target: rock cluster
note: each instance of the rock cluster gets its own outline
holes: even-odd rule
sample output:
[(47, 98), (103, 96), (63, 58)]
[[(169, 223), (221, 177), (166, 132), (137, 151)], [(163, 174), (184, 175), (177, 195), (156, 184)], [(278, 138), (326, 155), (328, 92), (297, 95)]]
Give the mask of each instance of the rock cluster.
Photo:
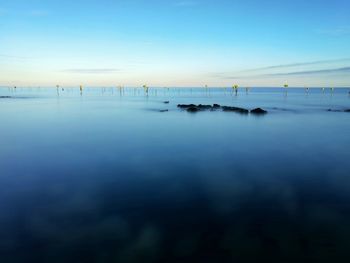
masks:
[(250, 111), (247, 109), (242, 108), (238, 107), (228, 106), (222, 106), (218, 104), (209, 105), (205, 105), (199, 104), (200, 105), (190, 104), (178, 104), (177, 107), (185, 110), (189, 112), (195, 112), (209, 110), (211, 111), (220, 110), (227, 112), (234, 112), (242, 114), (248, 114), (248, 113), (260, 115), (258, 114), (265, 114), (268, 112), (267, 111), (260, 108), (257, 108)]
[(326, 111), (331, 112), (350, 112), (350, 109), (340, 110), (329, 109)]

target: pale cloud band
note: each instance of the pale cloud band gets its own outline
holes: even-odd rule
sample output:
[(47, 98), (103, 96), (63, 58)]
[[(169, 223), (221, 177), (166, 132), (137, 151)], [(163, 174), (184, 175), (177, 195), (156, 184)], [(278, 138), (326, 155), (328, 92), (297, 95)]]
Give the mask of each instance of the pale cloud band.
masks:
[(120, 72), (120, 70), (119, 69), (109, 68), (106, 68), (102, 69), (70, 69), (62, 70), (62, 72), (76, 74), (110, 74)]
[(309, 75), (326, 74), (348, 73), (350, 73), (350, 67), (344, 67), (342, 68), (329, 69), (317, 70), (305, 71), (293, 72), (283, 73), (269, 74), (266, 75), (270, 76), (283, 76), (292, 75), (296, 76), (301, 75)]
[[(328, 60), (323, 60), (317, 61), (296, 63), (290, 64), (270, 66), (239, 71), (233, 72), (225, 72), (213, 74), (210, 76), (217, 79), (237, 79), (258, 78), (280, 76), (300, 76), (313, 75), (346, 74), (350, 73), (350, 58), (342, 58), (344, 59)], [(338, 64), (338, 67), (334, 66)], [(290, 71), (284, 71), (288, 69)]]
[(307, 66), (318, 65), (335, 63), (344, 62), (350, 62), (350, 58), (341, 58), (343, 59), (324, 60), (308, 62), (295, 63), (289, 64), (277, 65), (264, 67), (252, 69), (250, 69), (239, 71), (242, 72), (261, 71), (265, 70), (274, 69), (290, 68), (303, 66)]

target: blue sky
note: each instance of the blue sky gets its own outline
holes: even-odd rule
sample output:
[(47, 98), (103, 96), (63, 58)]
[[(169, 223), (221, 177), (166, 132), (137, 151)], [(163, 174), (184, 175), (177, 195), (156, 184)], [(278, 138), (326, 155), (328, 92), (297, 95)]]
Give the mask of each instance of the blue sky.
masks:
[(152, 86), (229, 86), (236, 84), (243, 86), (281, 86), (286, 81), (292, 86), (350, 86), (350, 2), (346, 0), (306, 0), (282, 1), (241, 0), (221, 1), (173, 0), (169, 1), (151, 0), (146, 1), (132, 0), (127, 1), (107, 0), (68, 0), (0, 0), (0, 85), (34, 86), (63, 85), (114, 85), (139, 86), (145, 83)]

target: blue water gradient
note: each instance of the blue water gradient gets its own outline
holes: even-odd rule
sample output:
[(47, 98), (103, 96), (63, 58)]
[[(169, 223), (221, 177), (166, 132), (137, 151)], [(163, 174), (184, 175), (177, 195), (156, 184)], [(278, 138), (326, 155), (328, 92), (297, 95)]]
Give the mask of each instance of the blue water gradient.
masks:
[[(342, 111), (350, 108), (349, 89), (286, 89), (239, 89), (237, 96), (231, 89), (204, 89), (150, 88), (147, 95), (143, 88), (84, 88), (81, 95), (79, 88), (0, 88), (0, 156), (0, 262), (220, 262), (347, 262), (350, 258), (348, 251), (350, 244), (350, 151), (350, 113)], [(261, 107), (269, 112), (265, 116), (243, 115), (232, 112), (210, 111), (189, 113), (176, 107), (178, 103), (213, 104), (251, 108)]]

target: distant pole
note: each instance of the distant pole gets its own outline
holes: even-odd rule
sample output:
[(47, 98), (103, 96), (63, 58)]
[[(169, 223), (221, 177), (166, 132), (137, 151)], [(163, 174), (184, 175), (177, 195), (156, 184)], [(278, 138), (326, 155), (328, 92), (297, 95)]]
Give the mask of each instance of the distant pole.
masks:
[(147, 85), (143, 85), (144, 91), (146, 95), (147, 97), (149, 92), (149, 87)]
[(238, 94), (238, 87), (239, 87), (236, 83), (233, 87), (233, 88), (235, 92), (236, 97)]
[[(61, 87), (58, 85), (56, 85), (56, 88), (59, 89)], [(62, 91), (64, 91), (64, 88), (62, 88)]]
[(288, 92), (288, 88), (290, 86), (286, 83), (284, 84), (285, 94), (289, 93)]

